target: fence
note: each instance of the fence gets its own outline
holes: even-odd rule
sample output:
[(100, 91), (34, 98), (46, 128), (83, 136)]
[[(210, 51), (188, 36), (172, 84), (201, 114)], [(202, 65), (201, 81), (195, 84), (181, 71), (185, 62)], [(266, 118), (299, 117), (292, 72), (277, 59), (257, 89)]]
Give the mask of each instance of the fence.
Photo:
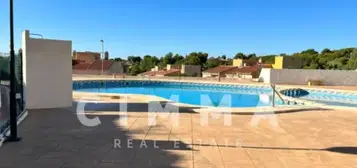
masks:
[[(10, 105), (10, 59), (9, 54), (5, 53), (0, 53), (0, 134), (7, 127), (9, 123)], [(15, 87), (17, 95), (17, 102), (16, 100), (17, 108), (17, 113), (20, 114), (24, 109), (23, 89), (22, 74), (22, 53), (20, 50), (19, 53), (15, 55), (15, 75), (16, 79), (15, 83)]]

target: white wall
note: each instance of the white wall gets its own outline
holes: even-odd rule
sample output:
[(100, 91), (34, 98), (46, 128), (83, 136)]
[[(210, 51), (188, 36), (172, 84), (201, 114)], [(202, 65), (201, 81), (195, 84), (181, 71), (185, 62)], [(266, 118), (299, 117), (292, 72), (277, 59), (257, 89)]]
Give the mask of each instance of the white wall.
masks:
[(260, 81), (264, 81), (264, 83), (270, 83), (271, 81), (270, 82), (270, 77), (271, 69), (269, 68), (262, 68), (260, 73), (259, 80)]
[(25, 30), (22, 35), (23, 62), (24, 82), (24, 91), (26, 102), (26, 108), (29, 109), (55, 108), (68, 107), (72, 106), (72, 56), (71, 58), (72, 51), (72, 42), (70, 41), (57, 40), (41, 39), (30, 38), (29, 31)]
[(319, 70), (297, 69), (284, 69), (280, 70), (276, 69), (267, 69), (263, 68), (260, 77), (264, 79), (264, 83), (287, 84), (291, 84), (306, 85), (308, 80), (321, 80), (324, 85), (339, 86), (357, 86), (357, 71), (337, 70)]
[(212, 77), (212, 74), (210, 73), (203, 72), (202, 75), (203, 78), (208, 77)]

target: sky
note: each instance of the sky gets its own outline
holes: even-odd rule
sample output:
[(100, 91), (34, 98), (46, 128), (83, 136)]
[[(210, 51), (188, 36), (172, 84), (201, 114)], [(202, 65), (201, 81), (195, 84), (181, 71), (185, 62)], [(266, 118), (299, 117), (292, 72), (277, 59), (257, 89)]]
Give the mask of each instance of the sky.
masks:
[[(226, 55), (232, 58), (237, 52), (254, 53), (258, 55), (288, 53), (288, 54), (311, 48), (318, 50), (325, 48), (337, 49), (357, 46), (357, 0), (351, 0), (234, 0), (88, 0), (14, 0), (15, 12), (15, 48), (21, 48), (21, 32), (27, 28), (32, 33), (42, 34), (45, 38), (54, 39), (72, 40), (74, 51), (101, 51), (101, 39), (105, 40), (105, 50), (109, 51), (111, 57), (120, 57), (124, 58), (131, 55), (151, 55), (162, 56), (169, 52), (178, 53), (183, 55), (196, 51), (208, 52), (210, 56)], [(0, 52), (8, 52), (9, 40), (9, 18), (8, 0), (0, 0), (0, 9)]]

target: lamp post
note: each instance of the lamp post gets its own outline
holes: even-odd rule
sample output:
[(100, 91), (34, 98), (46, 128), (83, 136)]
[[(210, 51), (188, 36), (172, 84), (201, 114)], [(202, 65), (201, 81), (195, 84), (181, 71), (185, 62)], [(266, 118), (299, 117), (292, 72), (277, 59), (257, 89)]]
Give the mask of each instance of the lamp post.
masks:
[(13, 0), (10, 0), (10, 26), (10, 136), (8, 139), (8, 141), (18, 141), (21, 139), (17, 137), (17, 118), (16, 99), (16, 93), (15, 88), (16, 90), (15, 81), (16, 81), (15, 74), (15, 62), (14, 43), (14, 32), (13, 13)]
[(102, 76), (103, 74), (103, 70), (104, 56), (104, 40), (99, 41), (101, 42), (102, 46), (102, 51), (101, 55), (102, 61), (101, 74)]

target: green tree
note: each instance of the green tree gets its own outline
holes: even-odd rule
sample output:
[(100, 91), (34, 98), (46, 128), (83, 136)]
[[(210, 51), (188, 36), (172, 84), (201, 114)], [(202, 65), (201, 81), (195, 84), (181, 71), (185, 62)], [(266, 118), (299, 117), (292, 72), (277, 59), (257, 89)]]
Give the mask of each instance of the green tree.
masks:
[(129, 56), (127, 60), (131, 63), (133, 64), (138, 63), (140, 63), (142, 60), (140, 56)]
[(174, 64), (182, 64), (184, 60), (184, 57), (182, 55), (176, 54), (175, 54), (174, 58), (173, 56)]
[(245, 59), (246, 57), (244, 53), (238, 52), (240, 53), (238, 53), (233, 57), (236, 59)]
[(208, 55), (207, 53), (199, 52), (193, 52), (189, 54), (188, 54), (185, 59), (185, 64), (192, 65), (204, 65), (202, 64), (206, 63)]
[(255, 53), (251, 53), (253, 54), (248, 54), (247, 57), (249, 59), (253, 58), (253, 59), (257, 57)]
[(347, 69), (352, 70), (357, 70), (357, 49), (353, 49), (355, 50), (352, 52), (351, 51), (350, 58), (347, 63)]
[(144, 72), (141, 68), (139, 64), (134, 64), (134, 66), (133, 64), (129, 70), (129, 74), (132, 75), (136, 75), (140, 73)]
[(113, 59), (113, 60), (117, 62), (122, 62), (124, 60), (118, 57)]
[(285, 53), (281, 53), (280, 56), (287, 56), (289, 55)]
[(216, 58), (212, 57), (208, 59), (206, 63), (206, 68), (212, 68), (218, 66), (220, 63), (219, 62)]
[(261, 61), (267, 64), (272, 64), (276, 61), (275, 60), (276, 55), (267, 55), (259, 57), (263, 60)]
[(321, 54), (325, 54), (333, 52), (329, 49), (327, 48), (324, 49), (321, 51)]
[(198, 57), (194, 56), (187, 56), (184, 62), (186, 65), (202, 65), (201, 62), (201, 61)]
[(141, 62), (140, 61), (140, 66), (141, 70), (146, 71), (152, 70), (150, 69), (154, 67), (159, 63), (159, 59), (157, 57), (148, 55), (145, 55)]
[(301, 54), (306, 54), (313, 55), (320, 54), (318, 52), (313, 49), (309, 49), (302, 51)]
[(164, 65), (170, 64), (174, 64), (175, 62), (175, 61), (173, 57), (173, 53), (171, 52), (168, 53), (164, 56), (162, 61)]

